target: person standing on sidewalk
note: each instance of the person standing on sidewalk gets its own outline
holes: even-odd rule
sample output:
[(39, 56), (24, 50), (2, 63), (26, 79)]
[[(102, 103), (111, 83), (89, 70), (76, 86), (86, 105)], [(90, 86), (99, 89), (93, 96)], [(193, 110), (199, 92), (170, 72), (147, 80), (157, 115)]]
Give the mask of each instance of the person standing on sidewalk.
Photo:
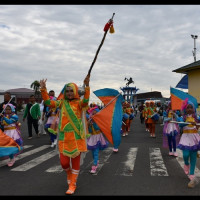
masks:
[(31, 95), (29, 99), (30, 102), (26, 105), (23, 117), (23, 121), (25, 121), (25, 119), (27, 116), (28, 131), (29, 136), (28, 139), (32, 139), (32, 125), (33, 125), (35, 132), (38, 138), (39, 136), (40, 138), (38, 127), (38, 120), (39, 120), (41, 116), (40, 107), (38, 103), (36, 103), (36, 100), (34, 95)]

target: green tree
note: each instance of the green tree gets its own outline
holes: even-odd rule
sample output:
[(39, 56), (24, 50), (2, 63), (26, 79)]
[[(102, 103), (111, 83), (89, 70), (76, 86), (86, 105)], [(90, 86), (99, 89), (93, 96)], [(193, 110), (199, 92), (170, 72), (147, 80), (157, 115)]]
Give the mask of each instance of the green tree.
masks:
[(38, 97), (39, 99), (40, 93), (39, 89), (40, 87), (40, 82), (37, 80), (36, 80), (30, 85), (30, 89), (31, 87), (35, 92), (35, 97)]

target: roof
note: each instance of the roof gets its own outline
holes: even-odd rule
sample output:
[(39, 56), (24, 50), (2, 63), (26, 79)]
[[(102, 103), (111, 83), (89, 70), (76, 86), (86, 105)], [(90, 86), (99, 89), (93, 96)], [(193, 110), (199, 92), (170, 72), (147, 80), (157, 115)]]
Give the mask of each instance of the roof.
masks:
[(154, 91), (153, 92), (139, 93), (135, 95), (137, 95), (137, 99), (141, 99), (152, 98), (163, 98), (162, 94), (160, 93), (162, 92)]
[(10, 89), (3, 92), (10, 92), (12, 94), (33, 94), (34, 92), (34, 90), (26, 88), (18, 88), (14, 89)]
[(184, 66), (180, 68), (178, 68), (172, 71), (172, 72), (183, 73), (187, 74), (187, 72), (192, 70), (199, 69), (200, 69), (200, 60), (195, 62), (194, 62)]

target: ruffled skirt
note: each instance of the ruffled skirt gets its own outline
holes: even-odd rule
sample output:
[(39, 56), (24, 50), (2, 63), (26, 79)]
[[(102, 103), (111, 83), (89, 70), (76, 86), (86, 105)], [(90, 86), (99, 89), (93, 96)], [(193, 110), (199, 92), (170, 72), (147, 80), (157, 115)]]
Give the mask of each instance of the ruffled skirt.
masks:
[(200, 150), (200, 137), (198, 133), (183, 133), (181, 137), (180, 141), (177, 147), (178, 148), (182, 150), (185, 150), (196, 151)]
[(98, 148), (101, 150), (106, 149), (104, 148), (108, 147), (109, 143), (105, 138), (102, 133), (98, 134), (92, 135), (87, 139), (87, 146), (88, 150), (92, 150)]
[(12, 129), (10, 130), (5, 130), (4, 133), (8, 136), (15, 140), (19, 146), (22, 146), (23, 142), (21, 135), (21, 133), (16, 129)]
[(175, 136), (178, 135), (179, 131), (179, 128), (177, 124), (175, 123), (166, 123), (164, 127), (163, 131), (165, 135)]

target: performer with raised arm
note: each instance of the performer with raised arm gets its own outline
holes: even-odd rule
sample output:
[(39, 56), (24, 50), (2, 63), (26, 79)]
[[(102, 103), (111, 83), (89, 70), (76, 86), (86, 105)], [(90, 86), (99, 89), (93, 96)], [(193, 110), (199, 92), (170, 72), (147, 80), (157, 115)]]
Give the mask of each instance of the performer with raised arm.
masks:
[[(55, 108), (59, 108), (60, 112), (58, 130), (59, 130), (58, 147), (60, 155), (60, 161), (62, 168), (66, 171), (67, 175), (67, 180), (69, 187), (65, 194), (72, 194), (75, 192), (77, 179), (80, 169), (80, 158), (81, 152), (87, 152), (86, 132), (85, 134), (84, 124), (81, 118), (83, 110), (87, 108), (89, 100), (90, 93), (90, 89), (89, 84), (90, 77), (91, 76), (87, 75), (84, 81), (85, 86), (85, 93), (83, 99), (81, 100), (78, 93), (78, 86), (74, 83), (70, 83), (66, 84), (55, 102), (55, 100), (50, 100), (49, 96), (47, 92), (46, 84), (46, 80), (41, 80), (40, 83), (42, 97), (46, 105)], [(71, 166), (69, 165), (71, 161)]]

